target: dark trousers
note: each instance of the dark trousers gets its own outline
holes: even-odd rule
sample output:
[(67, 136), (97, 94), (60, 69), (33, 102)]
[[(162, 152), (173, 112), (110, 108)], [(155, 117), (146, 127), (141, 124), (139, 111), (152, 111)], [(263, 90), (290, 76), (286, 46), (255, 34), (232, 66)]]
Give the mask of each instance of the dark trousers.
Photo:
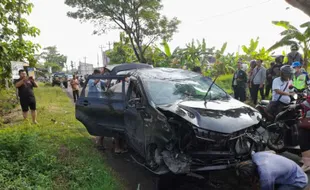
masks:
[(272, 88), (272, 84), (267, 84), (265, 88), (265, 96), (268, 97), (270, 92)]
[(79, 97), (79, 90), (74, 90), (73, 93), (73, 97), (75, 103), (76, 101)]
[(244, 102), (246, 99), (246, 92), (244, 87), (236, 86), (232, 87), (234, 88), (234, 98), (241, 101), (242, 102)]
[(251, 94), (252, 97), (251, 97), (254, 104), (256, 105), (257, 103), (258, 95), (258, 91), (260, 91), (260, 96), (261, 94), (262, 99), (265, 99), (264, 90), (264, 86), (263, 88), (259, 88), (260, 85), (252, 84), (251, 91), (252, 91)]

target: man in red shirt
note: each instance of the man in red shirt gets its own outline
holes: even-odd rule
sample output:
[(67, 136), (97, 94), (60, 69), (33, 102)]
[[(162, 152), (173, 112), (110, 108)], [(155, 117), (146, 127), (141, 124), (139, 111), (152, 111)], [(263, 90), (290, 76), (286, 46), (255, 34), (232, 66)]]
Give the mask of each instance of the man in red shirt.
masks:
[(73, 75), (73, 78), (70, 83), (72, 88), (73, 98), (74, 98), (74, 102), (76, 102), (76, 101), (79, 97), (79, 84), (78, 77), (75, 75)]

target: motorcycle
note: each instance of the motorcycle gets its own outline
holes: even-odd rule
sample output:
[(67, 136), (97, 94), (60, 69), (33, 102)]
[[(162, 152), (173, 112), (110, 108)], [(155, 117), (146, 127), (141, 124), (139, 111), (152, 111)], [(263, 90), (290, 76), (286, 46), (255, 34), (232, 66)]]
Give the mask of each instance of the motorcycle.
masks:
[(82, 78), (80, 78), (79, 81), (81, 88), (83, 88), (85, 84), (85, 80)]
[[(291, 99), (291, 103), (287, 106), (286, 106), (274, 117), (272, 114), (268, 113), (267, 108), (269, 101), (263, 101), (255, 107), (262, 115), (263, 119), (262, 124), (263, 128), (267, 131), (268, 136), (267, 145), (268, 148), (278, 153), (283, 153), (281, 152), (288, 151), (296, 154), (300, 154), (300, 149), (298, 145), (298, 127), (299, 121), (302, 116), (302, 109), (301, 103), (296, 103), (303, 100), (304, 96), (296, 93)], [(289, 89), (297, 92), (293, 86), (290, 86)]]

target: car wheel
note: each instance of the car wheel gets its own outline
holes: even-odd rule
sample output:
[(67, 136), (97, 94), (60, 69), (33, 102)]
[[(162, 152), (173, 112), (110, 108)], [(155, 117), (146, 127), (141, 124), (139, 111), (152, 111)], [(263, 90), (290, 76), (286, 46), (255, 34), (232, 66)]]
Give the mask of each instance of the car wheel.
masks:
[(150, 144), (147, 149), (146, 162), (147, 167), (149, 167), (149, 169), (153, 170), (153, 171), (157, 169), (158, 169), (158, 168), (163, 162), (163, 161), (159, 153), (160, 152), (159, 149), (158, 149), (156, 144)]

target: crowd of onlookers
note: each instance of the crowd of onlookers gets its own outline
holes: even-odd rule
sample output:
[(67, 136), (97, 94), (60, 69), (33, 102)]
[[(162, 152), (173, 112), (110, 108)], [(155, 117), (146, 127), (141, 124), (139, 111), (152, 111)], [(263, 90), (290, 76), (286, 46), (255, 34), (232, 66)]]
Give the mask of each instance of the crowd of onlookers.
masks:
[[(302, 73), (306, 75), (308, 81), (308, 75), (306, 71), (301, 67), (303, 64), (303, 60), (302, 56), (298, 51), (298, 47), (295, 43), (291, 47), (291, 52), (287, 54), (287, 61), (284, 63), (285, 56), (281, 55), (277, 56), (274, 62), (270, 63), (270, 66), (267, 70), (264, 66), (264, 62), (260, 59), (250, 61), (250, 67), (247, 72), (247, 66), (240, 60), (237, 65), (238, 69), (234, 72), (232, 83), (232, 87), (234, 91), (234, 97), (239, 100), (243, 102), (247, 99), (247, 95), (246, 91), (249, 90), (250, 98), (253, 104), (257, 104), (258, 96), (258, 92), (262, 99), (268, 98), (270, 93), (272, 90), (272, 83), (274, 79), (280, 76), (280, 70), (282, 66), (287, 65), (294, 67), (293, 63), (300, 62), (300, 66), (295, 64), (295, 68), (300, 67)], [(292, 78), (293, 82), (296, 78)]]

